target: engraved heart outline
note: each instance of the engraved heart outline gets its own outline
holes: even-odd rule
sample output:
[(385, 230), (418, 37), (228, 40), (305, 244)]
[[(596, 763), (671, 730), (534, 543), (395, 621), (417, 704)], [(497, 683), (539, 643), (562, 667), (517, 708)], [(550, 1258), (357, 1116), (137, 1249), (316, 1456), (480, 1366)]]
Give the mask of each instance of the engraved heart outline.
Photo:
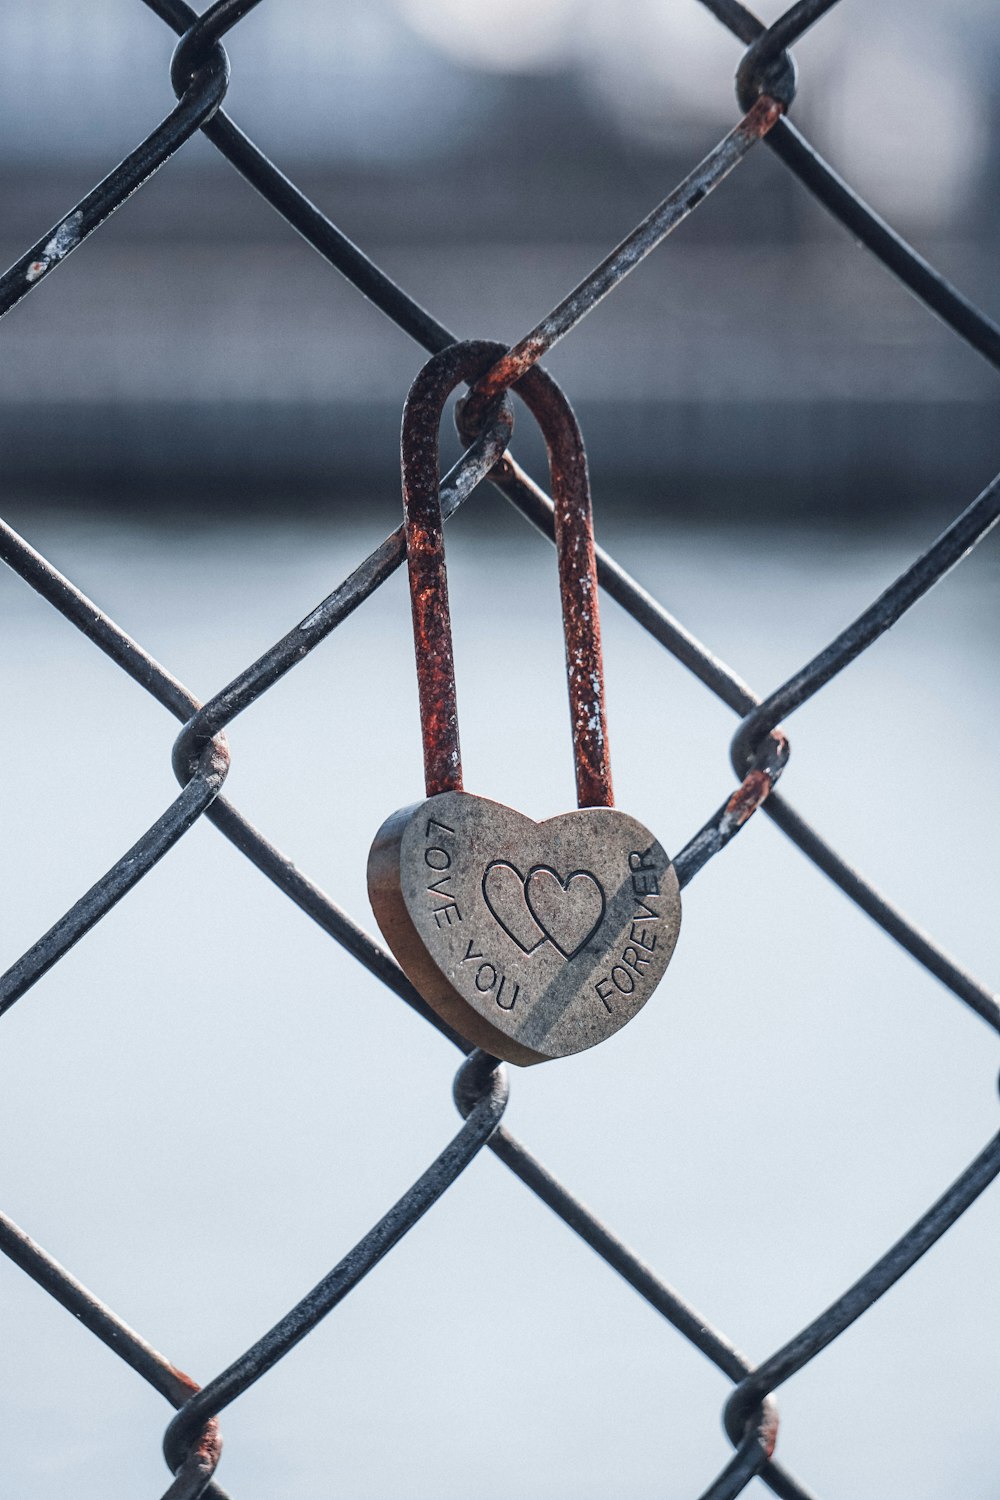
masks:
[[(582, 869), (573, 870), (564, 877), (550, 865), (540, 864), (533, 865), (525, 876), (510, 860), (497, 859), (489, 862), (484, 871), (482, 882), (482, 891), (485, 903), (498, 925), (528, 957), (547, 942), (568, 962), (586, 947), (603, 922), (607, 909), (607, 899), (603, 885), (591, 871)], [(536, 874), (547, 874), (555, 880), (563, 893), (568, 895), (572, 881), (584, 877), (596, 890), (600, 899), (600, 912), (577, 944), (571, 949), (564, 947), (553, 934), (531, 898), (531, 884)], [(489, 894), (489, 875), (496, 868), (510, 869), (516, 877), (522, 893), (526, 911), (534, 925), (542, 935), (533, 945), (527, 946), (508, 924), (497, 909)]]
[[(510, 860), (496, 859), (489, 862), (484, 871), (482, 881), (482, 892), (486, 905), (497, 924), (525, 954), (530, 956), (549, 939), (544, 927), (537, 921), (528, 904), (526, 890), (526, 878)], [(542, 935), (529, 948), (511, 928), (497, 909), (489, 893), (489, 877), (492, 871), (501, 868), (510, 870), (516, 877), (524, 901), (525, 913)]]
[[(532, 917), (556, 949), (569, 961), (584, 949), (602, 924), (607, 908), (606, 895), (602, 884), (591, 871), (580, 869), (572, 871), (564, 879), (550, 866), (539, 864), (530, 870), (525, 880), (525, 900)], [(534, 876), (539, 873), (550, 874), (559, 884), (563, 892), (568, 895), (571, 882), (578, 878), (586, 878), (596, 889), (600, 898), (600, 913), (580, 942), (571, 950), (564, 949), (557, 941), (539, 915), (531, 896), (531, 884)]]

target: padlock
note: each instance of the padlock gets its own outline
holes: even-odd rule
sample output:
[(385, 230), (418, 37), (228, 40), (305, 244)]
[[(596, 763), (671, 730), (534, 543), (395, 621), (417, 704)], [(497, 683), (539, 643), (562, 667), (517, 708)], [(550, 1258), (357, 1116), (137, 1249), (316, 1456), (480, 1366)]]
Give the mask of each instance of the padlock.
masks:
[(504, 345), (476, 342), (453, 345), (429, 361), (412, 385), (403, 413), (402, 487), (425, 766), (426, 800), (391, 815), (375, 837), (368, 863), (369, 896), (379, 926), (399, 964), (431, 1007), (463, 1038), (499, 1058), (522, 1066), (584, 1050), (612, 1035), (638, 1013), (663, 975), (676, 943), (681, 916), (678, 880), (670, 857), (642, 823), (613, 807), (605, 712), (597, 580), (589, 483), (582, 439), (572, 409), (556, 383), (536, 365), (514, 387), (534, 415), (546, 439), (552, 482), (576, 776), (578, 809), (538, 823), (507, 807), (463, 790), (439, 485), (439, 425), (446, 399), (462, 380), (473, 383), (505, 352)]

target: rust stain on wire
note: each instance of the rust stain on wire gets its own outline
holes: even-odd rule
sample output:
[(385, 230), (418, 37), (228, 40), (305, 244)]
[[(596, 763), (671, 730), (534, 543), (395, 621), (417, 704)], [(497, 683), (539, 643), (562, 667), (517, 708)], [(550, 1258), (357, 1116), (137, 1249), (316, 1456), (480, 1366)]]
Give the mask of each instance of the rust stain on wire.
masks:
[(762, 139), (781, 117), (782, 105), (767, 96), (762, 96), (733, 130), (714, 148), (685, 180), (624, 239), (554, 310), (497, 361), (491, 370), (477, 383), (474, 393), (477, 416), (501, 392), (510, 386), (577, 324), (644, 259), (722, 182), (758, 140)]
[[(451, 626), (439, 488), (439, 426), (445, 402), (460, 381), (473, 382), (504, 346), (480, 342), (455, 344), (432, 359), (415, 379), (405, 403), (401, 441), (404, 516), (427, 796), (462, 789), (463, 781)], [(597, 577), (589, 481), (583, 441), (570, 405), (552, 378), (539, 369), (528, 370), (516, 389), (538, 422), (546, 442), (554, 495), (556, 535), (577, 798), (579, 807), (612, 806), (613, 798), (605, 704)], [(459, 416), (470, 446), (479, 434), (471, 430), (470, 400), (465, 401)]]

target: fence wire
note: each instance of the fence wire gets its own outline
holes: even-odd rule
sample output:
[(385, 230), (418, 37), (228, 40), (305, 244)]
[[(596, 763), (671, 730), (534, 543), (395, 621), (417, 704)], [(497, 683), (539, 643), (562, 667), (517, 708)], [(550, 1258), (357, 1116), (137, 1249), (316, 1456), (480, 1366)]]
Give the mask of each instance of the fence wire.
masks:
[[(805, 1500), (813, 1493), (774, 1458), (778, 1427), (775, 1392), (846, 1330), (919, 1260), (1000, 1172), (999, 1133), (905, 1235), (830, 1306), (762, 1363), (754, 1365), (575, 1198), (502, 1124), (507, 1094), (506, 1068), (462, 1041), (430, 1010), (389, 955), (256, 829), (222, 793), (230, 761), (224, 731), (233, 720), (322, 642), (406, 560), (402, 527), (393, 532), (307, 617), (204, 705), (11, 528), (0, 522), (0, 555), (10, 567), (183, 725), (173, 751), (181, 792), (147, 832), (0, 980), (0, 1012), (5, 1012), (151, 870), (201, 817), (208, 819), (280, 890), (372, 974), (466, 1053), (454, 1085), (463, 1126), (407, 1192), (340, 1262), (268, 1332), (202, 1388), (176, 1369), (10, 1220), (0, 1215), (0, 1249), (177, 1409), (164, 1437), (171, 1500), (225, 1495), (214, 1476), (220, 1453), (219, 1416), (313, 1329), (438, 1200), (485, 1146), (734, 1384), (723, 1418), (735, 1452), (703, 1492), (702, 1500), (730, 1500), (759, 1475), (775, 1495)], [(545, 536), (553, 540), (553, 502), (506, 449), (510, 426), (496, 416), (495, 402), (634, 268), (762, 141), (827, 209), (960, 338), (1000, 369), (1000, 330), (876, 215), (826, 164), (786, 116), (795, 94), (795, 68), (787, 49), (838, 0), (799, 0), (768, 28), (736, 0), (700, 0), (747, 47), (737, 73), (737, 95), (745, 116), (673, 192), (548, 315), (489, 368), (463, 406), (467, 434), (476, 438), (442, 484), (444, 512), (449, 516), (485, 477)], [(999, 475), (913, 564), (818, 655), (765, 697), (757, 695), (599, 548), (599, 582), (631, 617), (740, 717), (731, 752), (738, 783), (675, 860), (682, 886), (729, 843), (758, 807), (888, 935), (998, 1033), (999, 1001), (825, 842), (773, 788), (790, 753), (780, 725), (872, 644), (987, 534), (1000, 513)], [(260, 0), (220, 0), (200, 16), (181, 0), (143, 0), (179, 37), (170, 73), (178, 104), (135, 150), (0, 278), (0, 313), (27, 296), (199, 129), (292, 227), (395, 324), (432, 355), (458, 339), (389, 278), (274, 166), (223, 111), (230, 67), (221, 40)]]

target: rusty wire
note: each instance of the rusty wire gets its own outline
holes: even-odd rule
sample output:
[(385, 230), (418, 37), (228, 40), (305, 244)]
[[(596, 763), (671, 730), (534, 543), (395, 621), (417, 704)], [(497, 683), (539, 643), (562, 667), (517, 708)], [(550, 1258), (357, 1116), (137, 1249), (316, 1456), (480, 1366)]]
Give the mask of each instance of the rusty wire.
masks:
[[(203, 815), (216, 825), (275, 885), (374, 975), (466, 1053), (454, 1086), (463, 1126), (423, 1175), (345, 1257), (271, 1329), (202, 1389), (164, 1358), (9, 1220), (0, 1215), (0, 1249), (178, 1409), (164, 1436), (172, 1500), (224, 1494), (214, 1477), (222, 1446), (217, 1417), (310, 1331), (411, 1228), (485, 1146), (735, 1385), (724, 1416), (734, 1455), (701, 1500), (738, 1496), (756, 1474), (778, 1495), (808, 1500), (810, 1492), (774, 1459), (779, 1420), (772, 1394), (879, 1299), (963, 1213), (1000, 1171), (1000, 1134), (993, 1139), (929, 1210), (847, 1291), (776, 1353), (755, 1367), (591, 1213), (501, 1124), (507, 1093), (505, 1070), (458, 1038), (432, 1013), (387, 953), (282, 854), (221, 794), (229, 763), (224, 729), (361, 605), (406, 559), (404, 528), (398, 528), (301, 622), (204, 705), (11, 528), (0, 522), (0, 558), (183, 724), (173, 752), (181, 793), (143, 837), (0, 979), (0, 1015), (13, 1005), (147, 873)], [(441, 514), (447, 519), (485, 476), (551, 541), (560, 523), (551, 500), (506, 450), (511, 433), (506, 391), (515, 386), (536, 407), (550, 387), (535, 361), (571, 329), (762, 140), (849, 231), (959, 336), (1000, 369), (1000, 329), (930, 267), (834, 174), (785, 116), (795, 94), (795, 68), (787, 49), (838, 0), (799, 0), (768, 29), (736, 0), (701, 0), (747, 47), (736, 77), (743, 118), (693, 172), (537, 326), (509, 350), (481, 344), (462, 347), (445, 360), (451, 385), (464, 375), (474, 389), (459, 411), (468, 450), (441, 485)], [(858, 619), (784, 684), (760, 698), (601, 550), (596, 550), (597, 580), (631, 617), (740, 717), (731, 753), (739, 782), (675, 860), (683, 885), (731, 840), (759, 807), (879, 926), (998, 1033), (1000, 1005), (987, 988), (961, 968), (817, 835), (773, 788), (789, 757), (789, 741), (778, 725), (848, 665), (984, 537), (1000, 515), (998, 477)], [(182, 0), (144, 0), (180, 37), (170, 75), (179, 102), (125, 161), (32, 246), (0, 280), (0, 314), (24, 298), (199, 129), (316, 250), (425, 350), (437, 354), (458, 340), (405, 293), (273, 166), (221, 109), (230, 74), (221, 40), (260, 0), (219, 0), (200, 17)], [(611, 801), (605, 766), (592, 772), (588, 790)], [(430, 455), (437, 470), (436, 417)]]

